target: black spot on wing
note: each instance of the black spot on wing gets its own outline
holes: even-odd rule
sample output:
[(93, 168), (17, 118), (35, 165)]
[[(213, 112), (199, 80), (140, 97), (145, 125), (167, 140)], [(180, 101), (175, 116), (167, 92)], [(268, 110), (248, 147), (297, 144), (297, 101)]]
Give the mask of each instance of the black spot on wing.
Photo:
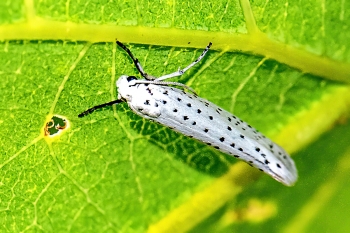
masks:
[(153, 94), (150, 88), (148, 86), (146, 89), (150, 95), (154, 95)]

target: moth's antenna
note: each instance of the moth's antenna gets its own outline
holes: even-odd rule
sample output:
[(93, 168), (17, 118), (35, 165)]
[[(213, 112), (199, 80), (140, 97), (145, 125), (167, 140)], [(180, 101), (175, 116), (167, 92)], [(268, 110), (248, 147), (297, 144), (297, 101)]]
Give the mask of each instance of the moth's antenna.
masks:
[(195, 65), (200, 61), (202, 60), (202, 59), (206, 54), (210, 48), (212, 44), (210, 41), (209, 43), (200, 56), (193, 62), (186, 67), (182, 69), (179, 68), (179, 70), (170, 74), (164, 75), (158, 78), (155, 79), (158, 81), (159, 81), (175, 77), (183, 75), (186, 71)]
[(152, 77), (151, 79), (147, 73), (145, 73), (145, 72), (139, 61), (125, 45), (119, 41), (116, 41), (116, 42), (123, 50), (127, 52), (130, 57), (133, 61), (137, 69), (144, 78), (148, 80), (152, 80)]
[(110, 102), (109, 102), (99, 105), (93, 107), (79, 114), (78, 117), (80, 118), (85, 116), (100, 108), (102, 108), (106, 106), (109, 106), (114, 104), (118, 104), (124, 101), (121, 100), (119, 99), (115, 100), (114, 100)]

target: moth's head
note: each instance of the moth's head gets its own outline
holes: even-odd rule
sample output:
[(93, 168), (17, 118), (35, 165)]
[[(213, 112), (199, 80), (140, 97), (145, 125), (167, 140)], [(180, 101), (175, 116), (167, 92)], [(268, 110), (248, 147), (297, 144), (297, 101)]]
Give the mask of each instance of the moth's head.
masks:
[(128, 87), (135, 85), (135, 80), (137, 80), (138, 79), (134, 76), (131, 76), (124, 75), (120, 76), (116, 83), (116, 85), (118, 89), (118, 99), (128, 99), (129, 97), (130, 88)]

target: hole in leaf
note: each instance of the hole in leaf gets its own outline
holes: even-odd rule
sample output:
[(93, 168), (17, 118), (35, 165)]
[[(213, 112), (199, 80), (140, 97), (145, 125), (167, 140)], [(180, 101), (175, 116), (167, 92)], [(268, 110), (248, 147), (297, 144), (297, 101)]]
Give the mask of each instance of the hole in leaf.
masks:
[(48, 137), (56, 136), (62, 131), (68, 128), (68, 122), (64, 117), (56, 115), (54, 115), (46, 124), (44, 128), (44, 132), (45, 136), (50, 136)]

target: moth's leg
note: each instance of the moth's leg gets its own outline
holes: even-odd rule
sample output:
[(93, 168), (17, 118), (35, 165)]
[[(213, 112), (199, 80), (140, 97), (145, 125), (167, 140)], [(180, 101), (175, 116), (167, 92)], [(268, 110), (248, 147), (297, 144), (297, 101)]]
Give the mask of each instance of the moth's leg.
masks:
[(177, 82), (170, 82), (154, 80), (153, 81), (151, 80), (135, 80), (135, 84), (150, 84), (159, 85), (170, 86), (168, 85), (180, 86), (186, 89), (187, 89), (196, 95), (198, 94), (190, 87), (184, 84)]
[(159, 81), (175, 77), (180, 76), (185, 73), (185, 72), (196, 64), (200, 61), (201, 61), (204, 56), (205, 56), (212, 44), (211, 41), (206, 48), (204, 50), (200, 56), (193, 62), (189, 65), (183, 69), (178, 68), (180, 69), (179, 70), (175, 72), (170, 74), (164, 75), (156, 79), (155, 80)]

